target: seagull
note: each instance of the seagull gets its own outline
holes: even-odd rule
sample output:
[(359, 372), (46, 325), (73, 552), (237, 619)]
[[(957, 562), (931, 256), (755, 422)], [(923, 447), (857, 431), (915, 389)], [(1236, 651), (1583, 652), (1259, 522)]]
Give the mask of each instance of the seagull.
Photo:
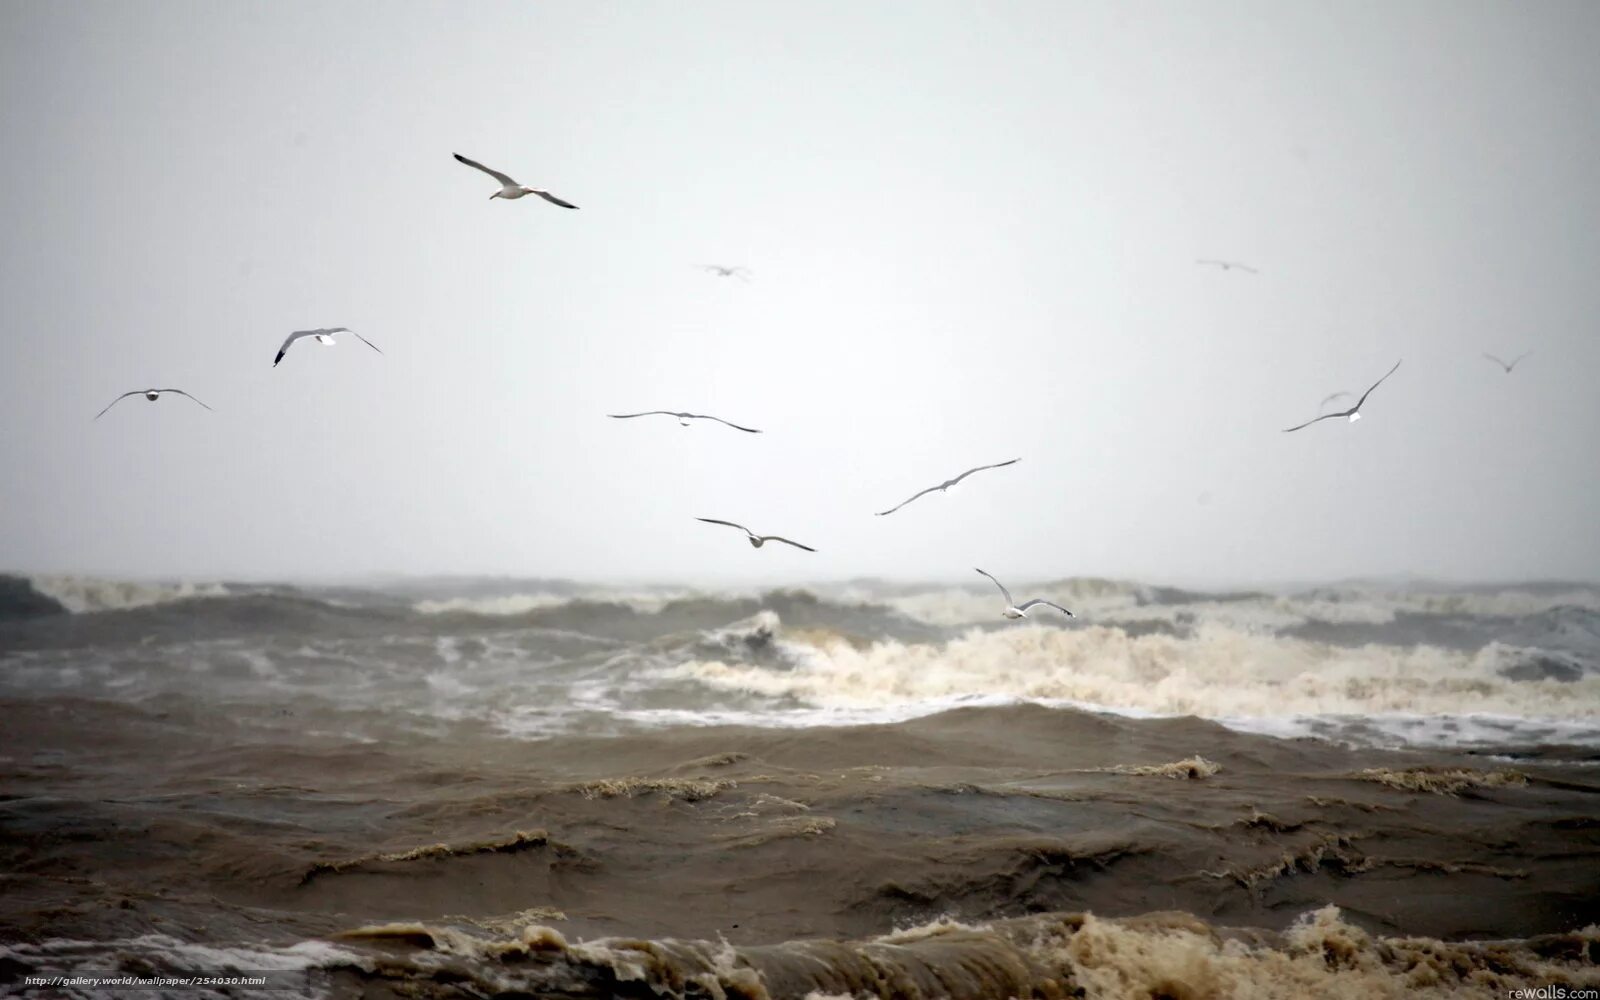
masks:
[(1493, 355), (1486, 353), (1482, 356), (1496, 363), (1502, 367), (1506, 374), (1510, 374), (1519, 362), (1534, 352), (1530, 351), (1525, 353), (1508, 363)]
[(692, 413), (657, 410), (626, 414), (607, 414), (607, 416), (616, 419), (627, 419), (650, 415), (666, 415), (676, 417), (681, 426), (689, 426), (688, 420), (703, 419), (713, 420), (735, 429), (750, 433), (763, 433), (757, 429), (741, 426), (714, 416), (697, 414)]
[(1354, 406), (1347, 410), (1334, 412), (1321, 415), (1305, 423), (1284, 430), (1284, 432), (1296, 431), (1319, 421), (1334, 417), (1348, 417), (1352, 423), (1360, 419), (1359, 410), (1369, 395), (1400, 366), (1401, 362), (1397, 361), (1396, 365), (1365, 392)]
[(703, 522), (734, 527), (745, 532), (752, 547), (759, 548), (767, 541), (778, 541), (811, 552), (817, 551), (810, 547), (779, 536), (772, 535), (764, 536), (759, 536), (743, 526), (728, 521), (706, 518), (696, 518)]
[(325, 346), (333, 346), (335, 343), (334, 336), (340, 333), (349, 333), (357, 338), (379, 353), (384, 353), (364, 337), (347, 328), (340, 327), (298, 331), (291, 333), (281, 346), (273, 362), (274, 368), (282, 361), (287, 351), (295, 341), (310, 336)]
[(948, 480), (936, 486), (925, 489), (915, 494), (900, 504), (888, 510), (876, 513), (876, 516), (884, 516), (892, 513), (924, 495), (935, 491), (944, 492), (960, 483), (961, 481), (977, 472), (1007, 466), (1019, 462), (1020, 458), (990, 465), (979, 466), (962, 473), (953, 479)]
[(1226, 271), (1236, 268), (1252, 274), (1259, 274), (1258, 270), (1239, 262), (1227, 261), (1211, 259), (1198, 259), (1195, 263), (1203, 265), (1217, 266)]
[(519, 184), (509, 176), (458, 154), (453, 154), (455, 159), (461, 163), (482, 171), (494, 178), (501, 183), (503, 189), (490, 196), (491, 200), (498, 198), (513, 200), (529, 195), (536, 195), (553, 204), (570, 209), (577, 209), (578, 207), (553, 195), (547, 191), (527, 187)]
[(1004, 617), (1015, 620), (1025, 618), (1029, 609), (1041, 605), (1053, 608), (1064, 613), (1069, 617), (1075, 617), (1071, 611), (1055, 603), (1041, 599), (1030, 600), (1020, 605), (1016, 604), (1008, 589), (990, 574), (979, 568), (975, 568), (977, 572), (990, 579), (1001, 591), (1007, 602), (1007, 606), (1002, 613)]
[(738, 277), (745, 281), (749, 280), (749, 269), (741, 266), (727, 266), (712, 264), (701, 265), (703, 270), (713, 273), (720, 277)]
[(174, 393), (191, 399), (209, 410), (213, 410), (209, 406), (181, 389), (168, 388), (166, 389), (157, 389), (135, 390), (127, 392), (119, 396), (95, 416), (94, 421), (98, 419), (118, 402), (130, 396), (144, 395), (148, 401), (154, 402), (164, 393)]

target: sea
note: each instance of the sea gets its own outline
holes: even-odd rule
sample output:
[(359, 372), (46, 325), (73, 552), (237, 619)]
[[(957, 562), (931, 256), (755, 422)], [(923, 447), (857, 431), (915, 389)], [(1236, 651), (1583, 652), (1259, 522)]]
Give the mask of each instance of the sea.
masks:
[(1600, 996), (1600, 585), (1560, 582), (1468, 586), (1413, 579), (1207, 590), (1082, 577), (1008, 583), (1074, 610), (1008, 622), (991, 583), (857, 580), (766, 589), (501, 578), (394, 578), (335, 584), (121, 580), (12, 573), (0, 582), (0, 993), (36, 997), (1082, 998)]

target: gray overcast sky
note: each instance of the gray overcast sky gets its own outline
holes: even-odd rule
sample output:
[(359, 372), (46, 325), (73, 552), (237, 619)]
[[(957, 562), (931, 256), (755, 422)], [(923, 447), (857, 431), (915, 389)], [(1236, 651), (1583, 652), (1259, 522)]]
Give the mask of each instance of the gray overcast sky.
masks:
[[(145, 576), (344, 576), (392, 570), (698, 580), (924, 577), (1100, 575), (1213, 582), (1403, 573), (1469, 578), (1600, 577), (1600, 112), (1600, 5), (1588, 2), (1228, 3), (11, 3), (0, 4), (0, 327), (0, 567)], [(1354, 427), (1335, 420), (1286, 436), (1329, 392), (1362, 389), (1404, 357)], [(450, 159), (458, 151), (581, 205), (489, 201), (495, 183)], [(350, 325), (382, 347), (299, 345), (276, 370), (270, 359), (290, 329)], [(766, 434), (601, 416), (659, 406), (720, 414)], [(882, 519), (871, 515), (973, 464), (1024, 459)], [(693, 516), (731, 518), (822, 550), (760, 549)], [(90, 421), (120, 391), (181, 386), (216, 408), (133, 399)], [(750, 266), (748, 284), (696, 271), (704, 261)], [(1260, 276), (1196, 267), (1197, 256), (1249, 261)], [(1536, 352), (1509, 378), (1479, 355)]]

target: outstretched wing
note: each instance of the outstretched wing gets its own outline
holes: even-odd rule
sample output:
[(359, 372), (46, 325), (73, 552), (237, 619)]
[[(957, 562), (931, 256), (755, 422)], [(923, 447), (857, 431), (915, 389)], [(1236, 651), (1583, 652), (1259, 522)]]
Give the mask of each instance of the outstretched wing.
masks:
[(677, 416), (677, 414), (670, 411), (645, 411), (636, 413), (624, 414), (607, 414), (608, 417), (619, 419), (626, 419), (650, 415), (662, 415)]
[(187, 397), (205, 408), (209, 410), (213, 409), (202, 401), (183, 390), (174, 388), (172, 389), (161, 389), (155, 390), (159, 393), (173, 393)]
[(545, 200), (556, 205), (569, 209), (577, 209), (577, 206), (559, 198), (548, 192), (541, 190), (533, 192)]
[(990, 574), (980, 568), (975, 568), (976, 571), (988, 578), (1000, 589), (1006, 601), (1008, 606), (1014, 606), (1015, 603), (1009, 591), (995, 578)]
[(1532, 350), (1519, 356), (1510, 363), (1507, 370), (1514, 369), (1520, 362), (1520, 361), (1534, 353)]
[(481, 171), (493, 177), (504, 185), (517, 186), (517, 182), (507, 175), (458, 154), (453, 154), (454, 158), (459, 162)]
[(876, 512), (876, 516), (883, 516), (891, 514), (924, 495), (931, 492), (937, 491), (941, 487), (935, 486), (923, 490), (915, 494), (900, 504), (888, 510), (880, 512)]
[(358, 333), (347, 328), (343, 328), (340, 332), (348, 332), (355, 336), (374, 350), (381, 354), (384, 353), (376, 347), (377, 346)]
[(762, 536), (762, 541), (778, 541), (809, 552), (815, 552), (816, 550), (810, 547), (788, 539), (781, 536)]
[(309, 336), (313, 336), (320, 332), (319, 330), (308, 330), (304, 331), (296, 331), (291, 333), (282, 344), (274, 360), (273, 365), (276, 366), (281, 362), (290, 346), (299, 339)]
[(1032, 599), (1019, 606), (1017, 610), (1025, 612), (1029, 609), (1038, 606), (1047, 606), (1062, 612), (1069, 617), (1075, 617), (1071, 611), (1059, 605), (1047, 600), (1041, 599)]
[(1494, 362), (1503, 368), (1509, 371), (1511, 366), (1501, 359), (1494, 355), (1485, 352), (1482, 356)]
[(117, 397), (106, 407), (95, 416), (94, 420), (98, 420), (107, 411), (123, 399), (133, 395), (141, 395), (144, 390), (134, 390), (125, 393)]
[(1353, 410), (1359, 410), (1364, 403), (1367, 397), (1385, 380), (1397, 370), (1403, 360), (1402, 358), (1394, 367), (1368, 389), (1359, 399)]
[(695, 518), (700, 521), (721, 525), (734, 527), (753, 537), (753, 533), (743, 526), (735, 523), (717, 519), (701, 518)]
[(1325, 406), (1330, 402), (1341, 397), (1352, 395), (1348, 392), (1342, 391), (1331, 394), (1323, 399), (1319, 404), (1319, 409)]
[(1283, 429), (1285, 433), (1296, 431), (1322, 420), (1337, 417), (1348, 416), (1351, 411), (1340, 412), (1324, 414), (1302, 424), (1291, 428)]
[(980, 471), (1008, 466), (1021, 460), (1018, 458), (1007, 461), (990, 465), (979, 466), (964, 472), (950, 482), (953, 484), (959, 483), (966, 478)]
[(746, 427), (724, 420), (721, 418), (709, 415), (693, 414), (688, 414), (689, 418), (700, 419), (710, 419), (735, 429), (750, 433), (763, 433), (759, 430)]

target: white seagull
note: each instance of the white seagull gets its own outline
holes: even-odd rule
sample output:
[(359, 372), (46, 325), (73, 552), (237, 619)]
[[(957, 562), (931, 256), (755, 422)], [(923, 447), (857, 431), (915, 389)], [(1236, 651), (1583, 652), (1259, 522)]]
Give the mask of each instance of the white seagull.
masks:
[(750, 433), (763, 433), (760, 430), (739, 425), (714, 416), (672, 411), (657, 410), (626, 414), (607, 414), (607, 416), (616, 419), (628, 419), (650, 415), (666, 415), (676, 417), (681, 426), (689, 426), (689, 420), (708, 419), (721, 423), (734, 429)]
[(876, 516), (884, 516), (892, 513), (924, 495), (935, 491), (944, 492), (960, 483), (961, 481), (977, 472), (1006, 466), (1020, 462), (1020, 458), (994, 464), (976, 467), (938, 485), (920, 491), (898, 505), (886, 511), (876, 512)]
[(1510, 374), (1515, 367), (1522, 360), (1534, 352), (1531, 351), (1519, 356), (1508, 363), (1493, 355), (1485, 353), (1483, 357), (1492, 361), (1501, 366), (1504, 370), (1506, 374)]
[(347, 328), (340, 327), (298, 331), (291, 333), (283, 343), (278, 351), (273, 363), (274, 368), (282, 361), (287, 351), (294, 342), (303, 338), (312, 337), (324, 346), (333, 346), (335, 342), (335, 336), (340, 333), (349, 333), (379, 353), (384, 353), (361, 335)]
[(701, 268), (720, 277), (738, 277), (745, 281), (749, 280), (750, 269), (740, 266), (727, 266), (712, 264), (704, 264)]
[(1003, 612), (1003, 616), (1009, 619), (1019, 619), (1027, 617), (1028, 610), (1037, 606), (1047, 606), (1062, 612), (1069, 617), (1075, 617), (1071, 611), (1055, 603), (1041, 599), (1034, 599), (1017, 605), (1007, 588), (991, 575), (979, 568), (975, 568), (977, 572), (990, 579), (1001, 591), (1007, 602), (1007, 606)]
[(187, 397), (209, 410), (213, 410), (209, 406), (181, 389), (169, 388), (165, 389), (157, 389), (135, 390), (127, 392), (119, 396), (95, 416), (94, 420), (97, 420), (124, 398), (137, 395), (144, 395), (148, 401), (155, 402), (162, 394), (173, 393)]
[(1195, 262), (1201, 265), (1216, 266), (1225, 271), (1233, 269), (1238, 269), (1253, 274), (1259, 274), (1259, 270), (1239, 262), (1219, 260), (1215, 259), (1199, 259)]
[(1296, 431), (1319, 421), (1336, 417), (1348, 417), (1352, 423), (1360, 419), (1359, 410), (1369, 395), (1400, 366), (1401, 362), (1397, 361), (1396, 365), (1392, 368), (1363, 394), (1354, 406), (1346, 410), (1324, 414), (1302, 424), (1284, 430), (1285, 433)]
[(745, 532), (752, 547), (759, 548), (767, 541), (778, 541), (809, 552), (815, 552), (815, 549), (783, 537), (774, 535), (762, 536), (757, 535), (744, 526), (722, 520), (706, 518), (696, 518), (703, 522), (734, 527)]
[(503, 189), (490, 196), (490, 200), (497, 198), (513, 200), (529, 195), (536, 195), (553, 204), (570, 209), (577, 209), (578, 207), (553, 195), (547, 191), (523, 186), (507, 175), (458, 154), (453, 154), (455, 159), (461, 163), (486, 173), (501, 183)]

